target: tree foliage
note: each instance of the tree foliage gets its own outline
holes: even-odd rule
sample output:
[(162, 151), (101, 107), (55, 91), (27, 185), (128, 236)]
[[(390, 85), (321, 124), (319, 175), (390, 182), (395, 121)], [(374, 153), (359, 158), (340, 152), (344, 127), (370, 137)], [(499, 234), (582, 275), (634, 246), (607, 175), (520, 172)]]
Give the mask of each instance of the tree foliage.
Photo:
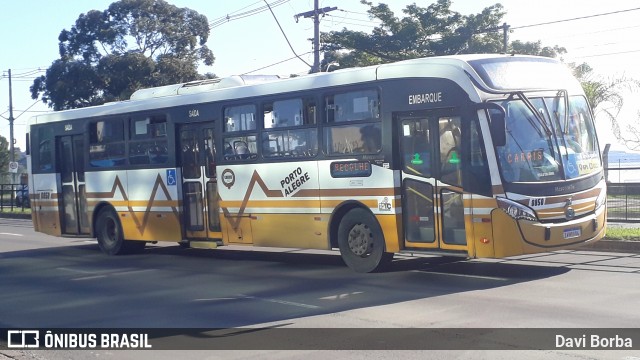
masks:
[(0, 173), (7, 172), (8, 172), (9, 165), (10, 159), (10, 155), (9, 144), (6, 138), (0, 135)]
[(519, 40), (514, 40), (509, 45), (510, 53), (528, 55), (533, 55), (554, 58), (556, 58), (564, 54), (567, 52), (566, 48), (557, 45), (553, 46), (542, 46), (541, 41), (531, 42), (523, 42)]
[[(9, 173), (9, 164), (11, 160), (10, 151), (9, 141), (4, 137), (0, 135), (0, 183), (11, 183), (14, 181), (11, 173)], [(19, 147), (14, 147), (14, 158), (16, 162), (19, 162), (21, 158), (21, 153)], [(24, 168), (19, 168), (19, 172), (24, 171)]]
[(126, 99), (136, 90), (142, 87), (160, 86), (203, 78), (197, 71), (198, 62), (210, 65), (215, 61), (213, 54), (206, 44), (210, 31), (207, 18), (193, 10), (174, 6), (163, 0), (121, 0), (113, 3), (104, 11), (93, 10), (80, 15), (70, 30), (63, 29), (58, 38), (60, 59), (55, 60), (44, 75), (36, 79), (31, 88), (32, 97), (36, 99), (41, 95), (43, 101), (55, 110), (83, 107), (100, 104), (106, 102)]
[[(324, 57), (322, 68), (326, 69), (329, 64), (334, 63), (331, 69), (371, 65), (421, 57), (476, 53), (498, 53), (503, 51), (502, 19), (505, 14), (502, 5), (498, 4), (487, 7), (477, 14), (463, 15), (451, 9), (451, 0), (439, 0), (426, 7), (421, 7), (415, 4), (406, 6), (403, 10), (404, 18), (397, 17), (387, 4), (374, 5), (366, 0), (360, 2), (369, 6), (368, 13), (371, 19), (381, 23), (369, 33), (345, 29), (322, 34), (321, 39), (323, 43)], [(508, 52), (556, 57), (567, 51), (561, 47), (543, 47), (540, 42), (521, 42), (517, 41), (510, 44)]]
[[(611, 125), (613, 134), (619, 141), (630, 149), (635, 150), (640, 150), (640, 128), (635, 123), (627, 124), (619, 116), (624, 104), (625, 96), (640, 90), (640, 81), (623, 76), (617, 76), (606, 78), (600, 77), (594, 74), (592, 68), (586, 64), (582, 64), (578, 66), (571, 64), (574, 69), (574, 74), (580, 81), (588, 101), (594, 113), (595, 118), (602, 115), (609, 120)], [(640, 119), (640, 112), (637, 117)]]

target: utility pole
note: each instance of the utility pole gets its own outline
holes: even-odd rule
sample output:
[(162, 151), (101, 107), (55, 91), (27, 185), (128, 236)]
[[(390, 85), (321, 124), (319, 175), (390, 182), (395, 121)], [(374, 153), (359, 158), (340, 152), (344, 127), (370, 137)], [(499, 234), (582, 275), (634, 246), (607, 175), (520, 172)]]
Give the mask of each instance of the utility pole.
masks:
[(477, 32), (477, 34), (480, 34), (490, 32), (494, 32), (502, 30), (503, 32), (503, 53), (507, 55), (508, 49), (508, 43), (509, 37), (508, 37), (510, 26), (505, 22), (501, 26), (487, 29)]
[(10, 137), (9, 141), (10, 147), (10, 156), (11, 162), (15, 162), (14, 143), (13, 123), (14, 123), (13, 111), (12, 100), (12, 84), (11, 69), (8, 70), (9, 88), (9, 118), (8, 118), (10, 129)]
[[(10, 151), (10, 160), (12, 163), (15, 162), (14, 139), (14, 126), (13, 128), (14, 122), (13, 110), (12, 97), (12, 82), (11, 69), (8, 69), (9, 89), (9, 118), (8, 118), (10, 129), (9, 149)], [(12, 172), (11, 175), (11, 183), (15, 183), (15, 176), (16, 174)]]
[(320, 58), (319, 39), (320, 33), (319, 29), (320, 21), (320, 15), (336, 10), (337, 10), (337, 7), (325, 7), (319, 10), (319, 0), (314, 0), (314, 10), (293, 15), (297, 22), (300, 17), (307, 18), (313, 18), (314, 24), (314, 62), (312, 70), (312, 74), (320, 71), (320, 63), (319, 56)]
[(507, 54), (508, 48), (508, 35), (510, 26), (505, 22), (502, 26), (503, 34), (503, 51), (506, 55)]

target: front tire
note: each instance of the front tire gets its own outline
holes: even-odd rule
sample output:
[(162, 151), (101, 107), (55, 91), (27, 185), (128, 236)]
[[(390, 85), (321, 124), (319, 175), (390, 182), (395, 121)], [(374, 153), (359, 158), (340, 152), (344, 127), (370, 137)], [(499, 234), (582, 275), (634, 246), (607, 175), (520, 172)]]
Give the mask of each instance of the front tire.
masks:
[(338, 228), (338, 243), (341, 255), (346, 265), (355, 271), (361, 273), (365, 273), (383, 270), (391, 261), (394, 254), (385, 252), (385, 243), (383, 234), (380, 225), (371, 213), (361, 208), (356, 208), (348, 212), (342, 219)]
[(144, 241), (125, 241), (123, 234), (122, 227), (116, 212), (112, 209), (106, 208), (99, 213), (96, 223), (96, 232), (99, 248), (100, 246), (101, 251), (108, 255), (117, 255), (142, 251), (146, 244)]

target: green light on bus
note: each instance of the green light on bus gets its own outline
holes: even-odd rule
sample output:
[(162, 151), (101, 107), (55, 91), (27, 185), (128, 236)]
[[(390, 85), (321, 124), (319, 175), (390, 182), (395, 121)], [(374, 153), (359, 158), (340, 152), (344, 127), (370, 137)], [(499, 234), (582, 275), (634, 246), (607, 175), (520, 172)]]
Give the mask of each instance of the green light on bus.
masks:
[(452, 164), (459, 164), (460, 162), (460, 160), (456, 151), (453, 151), (452, 154), (451, 158), (449, 159), (449, 163)]
[(421, 165), (423, 164), (423, 160), (420, 158), (420, 154), (419, 153), (415, 153), (412, 158), (411, 163), (414, 165)]

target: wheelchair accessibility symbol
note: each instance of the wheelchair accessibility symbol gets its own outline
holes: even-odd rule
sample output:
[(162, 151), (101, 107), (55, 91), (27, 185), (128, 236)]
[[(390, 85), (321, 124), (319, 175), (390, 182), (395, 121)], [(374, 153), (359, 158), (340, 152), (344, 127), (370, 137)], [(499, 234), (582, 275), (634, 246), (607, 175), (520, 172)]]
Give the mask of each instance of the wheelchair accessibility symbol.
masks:
[(574, 178), (580, 175), (579, 174), (579, 173), (577, 165), (576, 155), (574, 154), (569, 154), (568, 157), (567, 161), (565, 163), (565, 172), (567, 177), (570, 178)]
[(166, 182), (168, 186), (175, 186), (177, 183), (176, 174), (176, 170), (174, 169), (167, 169), (166, 172)]

